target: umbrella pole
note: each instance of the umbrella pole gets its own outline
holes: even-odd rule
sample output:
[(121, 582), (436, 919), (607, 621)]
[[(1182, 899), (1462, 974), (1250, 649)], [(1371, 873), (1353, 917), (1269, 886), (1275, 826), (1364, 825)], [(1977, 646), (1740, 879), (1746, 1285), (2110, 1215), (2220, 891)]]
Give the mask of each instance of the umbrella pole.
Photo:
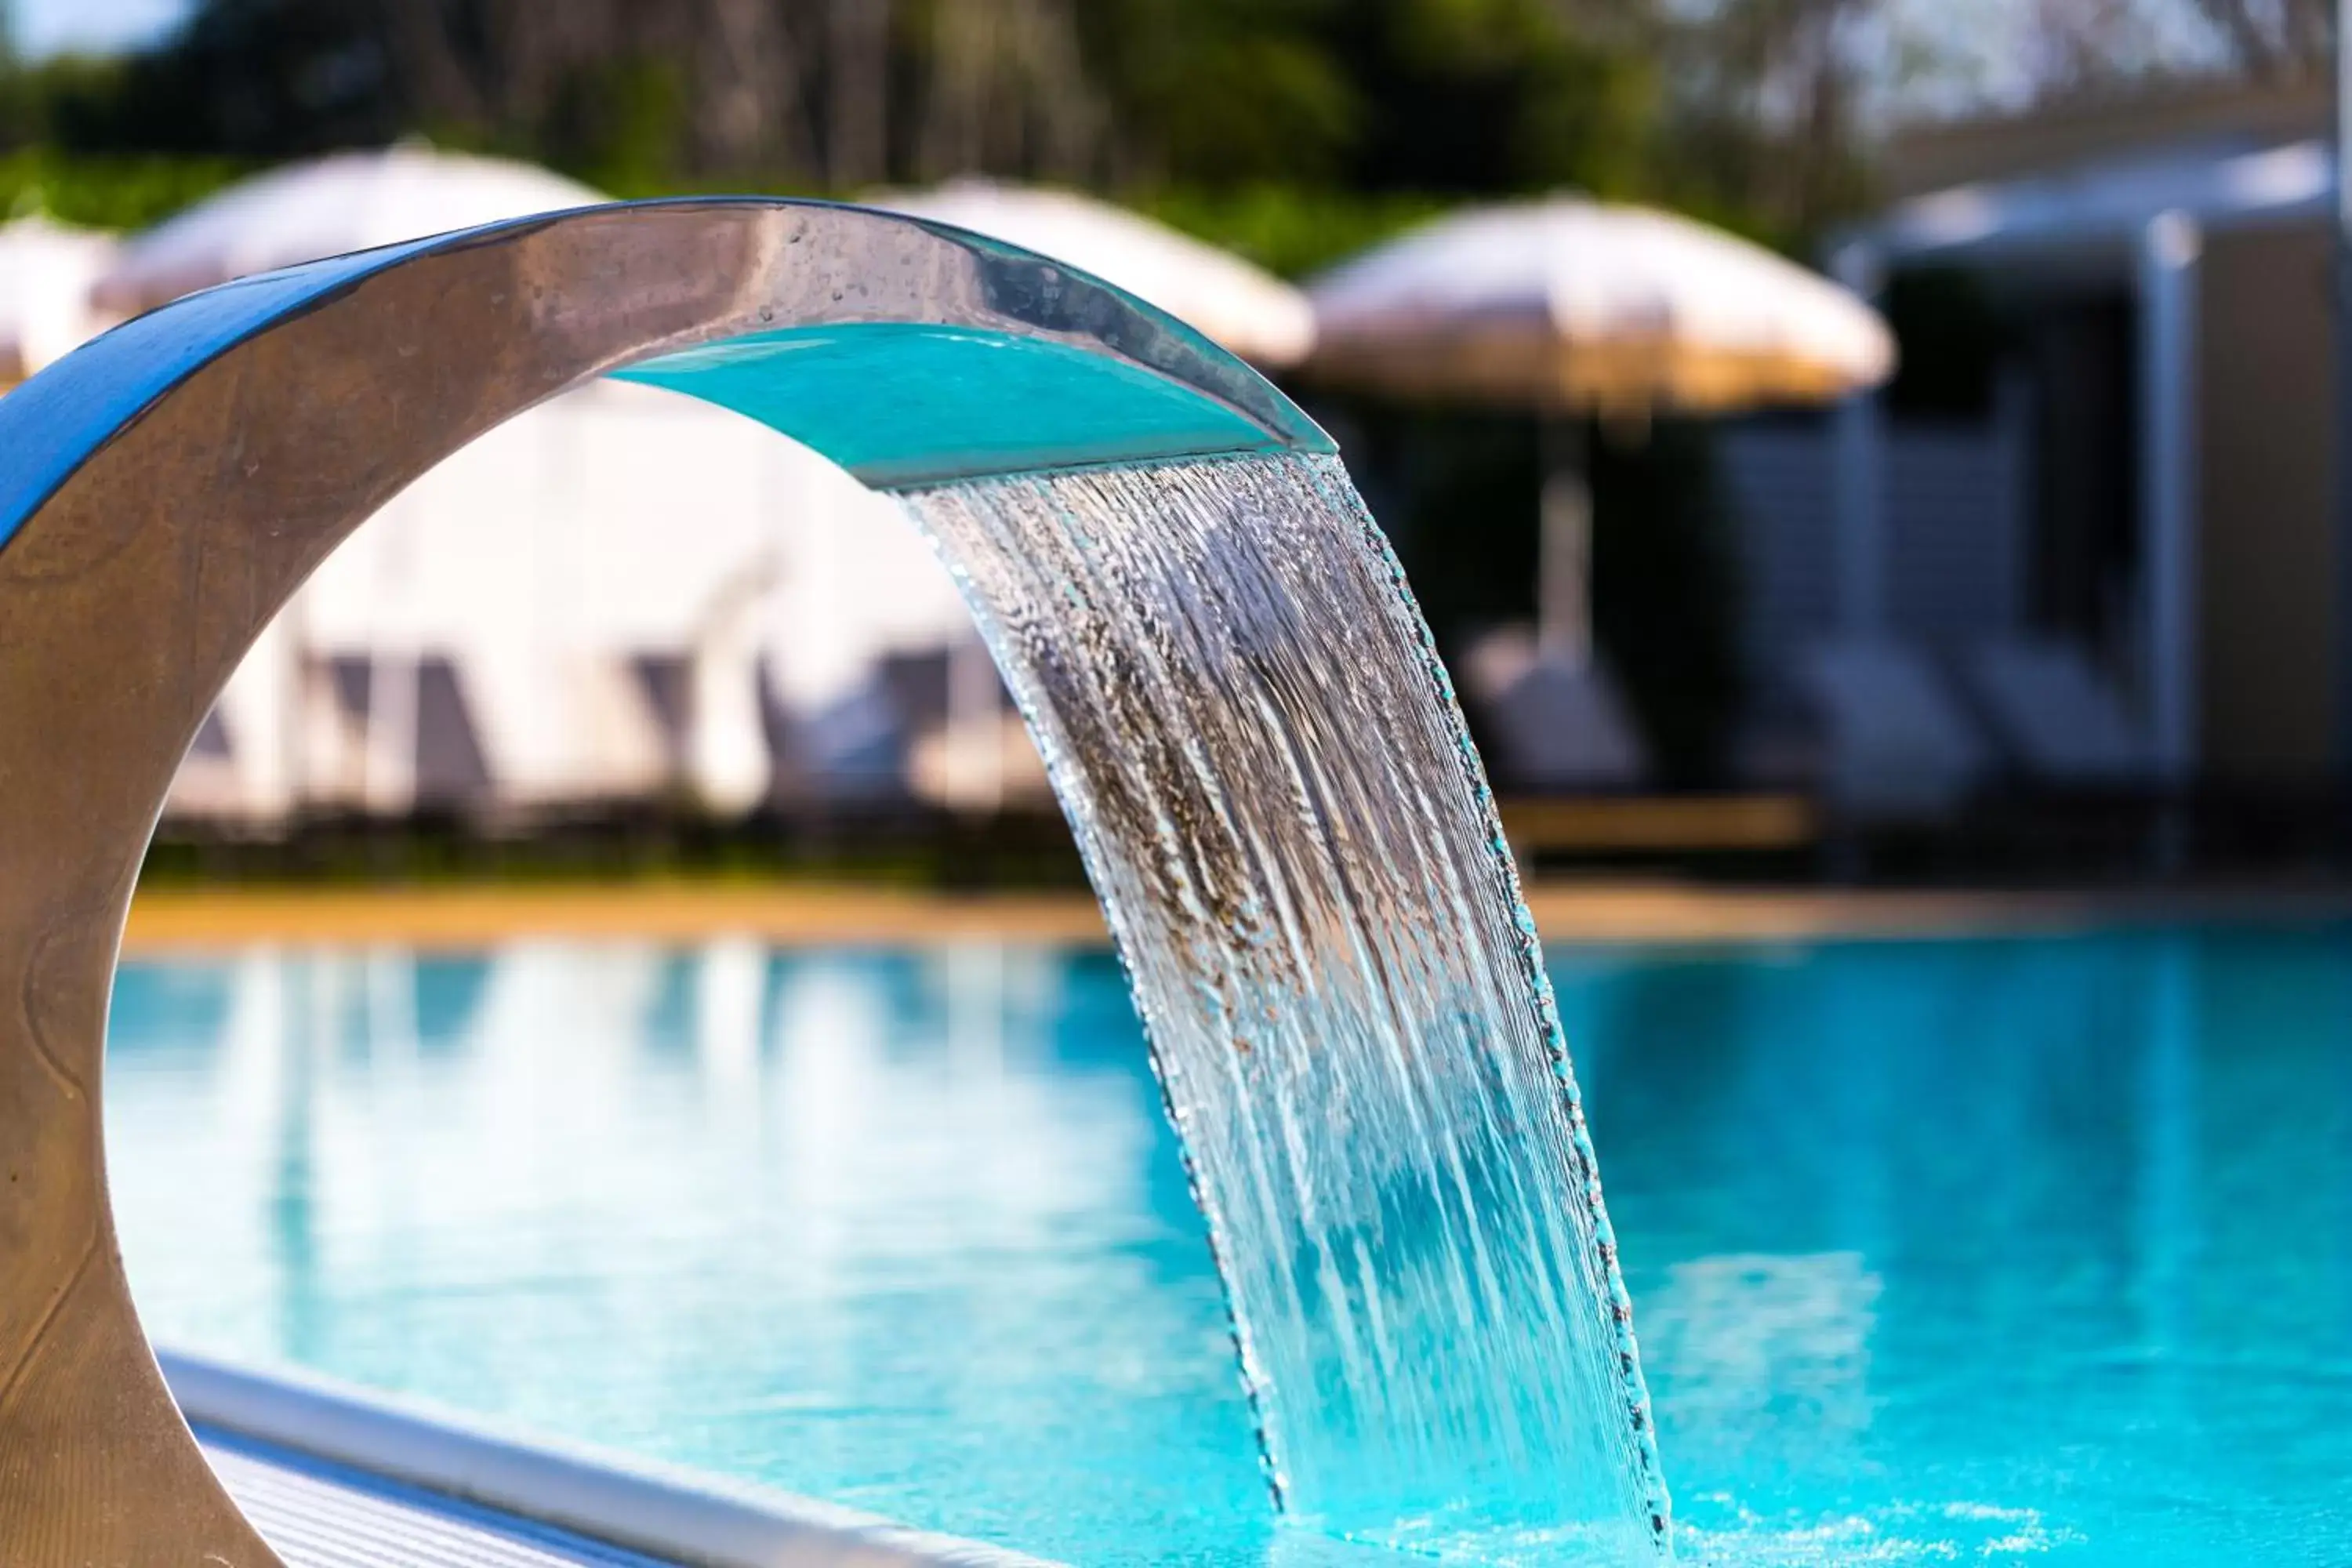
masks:
[(1590, 582), (1591, 499), (1586, 468), (1587, 446), (1583, 423), (1580, 417), (1547, 412), (1538, 416), (1538, 451), (1541, 472), (1538, 586), (1538, 638), (1542, 655), (1571, 668), (1581, 668), (1590, 661), (1592, 647)]

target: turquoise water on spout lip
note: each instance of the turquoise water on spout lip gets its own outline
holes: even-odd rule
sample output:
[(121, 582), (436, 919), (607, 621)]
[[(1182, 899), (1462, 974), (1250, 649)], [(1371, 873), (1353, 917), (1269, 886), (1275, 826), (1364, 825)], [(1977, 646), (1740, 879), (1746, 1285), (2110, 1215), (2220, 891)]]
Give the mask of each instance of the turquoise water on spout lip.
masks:
[[(128, 966), (119, 987), (107, 1104), (114, 1191), (135, 1290), (158, 1338), (257, 1360), (290, 1361), (540, 1429), (727, 1471), (1080, 1563), (1294, 1563), (1310, 1558), (1273, 1530), (1211, 1265), (1116, 967), (1106, 955), (1026, 947), (778, 953), (737, 942), (693, 950), (526, 943), (476, 958), (297, 952)], [(1689, 949), (1555, 949), (1552, 963), (1637, 1310), (1685, 1563), (1745, 1564), (2015, 1563), (2128, 1568), (2352, 1563), (2352, 926)]]
[(776, 330), (678, 352), (615, 374), (615, 379), (645, 383), (703, 398), (788, 434), (878, 489), (919, 485), (973, 474), (1282, 449), (1284, 439), (1242, 414), (1150, 370), (1056, 340), (945, 325), (874, 322)]

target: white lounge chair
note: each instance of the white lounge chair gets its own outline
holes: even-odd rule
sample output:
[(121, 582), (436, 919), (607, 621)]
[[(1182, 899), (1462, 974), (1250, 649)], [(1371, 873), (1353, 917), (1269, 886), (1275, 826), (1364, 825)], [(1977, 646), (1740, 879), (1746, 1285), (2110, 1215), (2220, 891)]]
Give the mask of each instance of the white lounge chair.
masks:
[(1825, 787), (1835, 805), (1850, 817), (1870, 820), (1927, 819), (1949, 814), (1984, 780), (1994, 760), (1990, 747), (1936, 668), (1916, 650), (1895, 640), (1848, 640), (1815, 647), (1801, 662), (1800, 686), (1823, 731)]
[(1605, 670), (1592, 658), (1571, 659), (1543, 649), (1531, 628), (1515, 626), (1492, 630), (1471, 644), (1462, 661), (1465, 691), (1485, 721), (1498, 782), (1505, 789), (1542, 793), (1625, 790), (1638, 786), (1648, 770), (1646, 753)]
[(2147, 737), (2113, 685), (2097, 671), (2078, 647), (2048, 639), (2002, 638), (1974, 648), (1964, 662), (1964, 676), (1998, 742), (2021, 773), (2034, 784), (2076, 791), (2126, 790), (2147, 786), (2154, 779), (2153, 752)]

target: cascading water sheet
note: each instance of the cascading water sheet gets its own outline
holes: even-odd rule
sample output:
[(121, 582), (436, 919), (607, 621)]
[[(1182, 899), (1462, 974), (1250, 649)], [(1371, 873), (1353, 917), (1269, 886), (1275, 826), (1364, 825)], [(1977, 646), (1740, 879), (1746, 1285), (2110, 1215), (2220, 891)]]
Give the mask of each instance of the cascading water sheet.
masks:
[(1446, 1558), (1495, 1563), (1652, 1562), (1667, 1551), (1667, 1507), (1612, 1237), (1539, 952), (1484, 777), (1423, 623), (1391, 553), (1335, 458), (1284, 455), (978, 481), (909, 494), (906, 502), (956, 572), (1040, 743), (1127, 964), (1225, 1279), (1274, 1486), (1287, 1514), (1324, 1533)]

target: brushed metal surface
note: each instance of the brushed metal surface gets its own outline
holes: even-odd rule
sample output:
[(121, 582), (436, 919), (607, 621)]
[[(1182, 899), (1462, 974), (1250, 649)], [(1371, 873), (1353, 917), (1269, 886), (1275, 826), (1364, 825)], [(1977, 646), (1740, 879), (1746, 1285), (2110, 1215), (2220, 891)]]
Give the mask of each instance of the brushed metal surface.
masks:
[[(253, 637), (337, 543), (406, 484), (486, 429), (583, 381), (688, 349), (805, 325), (919, 322), (1052, 342), (1160, 377), (1264, 430), (1265, 446), (1328, 449), (1322, 434), (1263, 380), (1190, 331), (1115, 290), (1022, 252), (912, 220), (818, 204), (720, 200), (621, 205), (537, 218), (310, 265), (206, 291), (119, 328), (0, 400), (0, 1563), (15, 1568), (257, 1568), (278, 1563), (215, 1479), (162, 1381), (124, 1282), (104, 1184), (100, 1103), (102, 1039), (120, 934), (140, 862), (176, 765)], [(1015, 446), (973, 459), (978, 472), (1034, 462)], [(961, 455), (942, 453), (923, 476), (953, 477)], [(778, 377), (793, 374), (786, 354), (763, 361)], [(1064, 450), (1042, 429), (1037, 454)]]

